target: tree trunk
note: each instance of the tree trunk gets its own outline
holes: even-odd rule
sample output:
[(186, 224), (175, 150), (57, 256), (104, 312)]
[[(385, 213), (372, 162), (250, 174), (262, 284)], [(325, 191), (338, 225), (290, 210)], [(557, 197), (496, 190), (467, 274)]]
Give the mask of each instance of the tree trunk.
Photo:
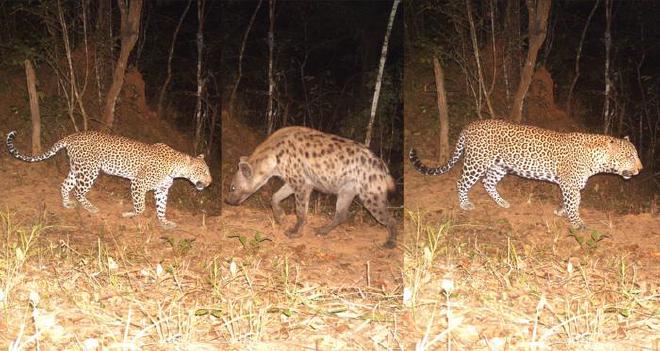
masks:
[(604, 134), (610, 134), (612, 126), (612, 114), (610, 110), (611, 88), (612, 84), (610, 76), (610, 67), (611, 35), (611, 24), (612, 0), (605, 0), (606, 24), (606, 28), (604, 37), (605, 47), (605, 66), (604, 70), (605, 88), (604, 106), (603, 113), (603, 130)]
[(100, 112), (104, 107), (103, 98), (105, 91), (108, 78), (111, 74), (114, 63), (111, 48), (113, 44), (112, 39), (112, 32), (111, 21), (112, 17), (111, 6), (111, 0), (99, 0), (98, 5), (96, 19), (96, 24), (94, 36), (96, 42), (94, 46), (95, 54), (95, 71), (97, 83), (98, 107)]
[(390, 13), (389, 20), (382, 48), (378, 74), (374, 91), (369, 121), (365, 139), (365, 144), (368, 148), (371, 142), (375, 117), (382, 80), (383, 73), (387, 55), (389, 39), (398, 7), (400, 3), (400, 0), (394, 0), (392, 8)]
[(157, 106), (157, 113), (160, 118), (162, 114), (162, 109), (164, 98), (170, 82), (172, 73), (172, 62), (175, 45), (178, 34), (183, 21), (190, 7), (192, 0), (189, 0), (183, 12), (175, 29), (169, 51), (167, 67), (167, 73), (166, 78), (160, 91)]
[(25, 62), (25, 66), (27, 81), (27, 86), (29, 97), (32, 126), (32, 155), (40, 154), (42, 149), (40, 139), (41, 129), (41, 125), (38, 94), (36, 88), (36, 76), (31, 61), (26, 59)]
[(204, 38), (203, 32), (204, 26), (204, 16), (205, 0), (197, 0), (198, 29), (196, 37), (197, 51), (197, 71), (196, 75), (197, 81), (197, 88), (196, 95), (197, 99), (195, 113), (195, 127), (194, 144), (193, 146), (196, 153), (200, 145), (201, 137), (201, 131), (203, 122), (202, 99), (202, 95), (205, 90), (205, 80), (203, 76), (203, 60)]
[(118, 0), (121, 18), (121, 46), (119, 58), (117, 60), (113, 76), (113, 81), (106, 97), (106, 102), (103, 114), (103, 119), (107, 128), (112, 128), (114, 121), (114, 112), (117, 99), (123, 85), (127, 63), (131, 52), (133, 49), (139, 35), (140, 20), (142, 5), (142, 0)]
[(267, 135), (270, 135), (272, 132), (274, 123), (273, 98), (274, 85), (273, 70), (273, 62), (274, 40), (275, 0), (269, 0), (269, 21), (268, 44), (269, 52), (268, 75), (268, 98), (266, 115), (267, 119)]
[(514, 122), (519, 123), (522, 121), (522, 114), (524, 99), (530, 86), (536, 62), (538, 52), (544, 41), (547, 33), (547, 23), (551, 2), (550, 0), (526, 0), (528, 10), (529, 24), (528, 28), (529, 40), (529, 46), (526, 59), (520, 75), (520, 81), (515, 95), (510, 117)]
[(444, 73), (437, 57), (433, 56), (433, 61), (436, 90), (437, 102), (439, 114), (439, 132), (440, 136), (439, 149), (439, 162), (443, 162), (447, 161), (449, 154), (448, 129), (448, 113), (446, 96), (444, 84)]
[(580, 74), (580, 68), (579, 66), (581, 55), (583, 45), (587, 30), (593, 16), (599, 4), (600, 0), (596, 0), (596, 1), (586, 21), (582, 32), (580, 41), (577, 50), (576, 54), (575, 71), (573, 79), (570, 86), (568, 95), (566, 103), (566, 114), (571, 117), (571, 107), (573, 92)]

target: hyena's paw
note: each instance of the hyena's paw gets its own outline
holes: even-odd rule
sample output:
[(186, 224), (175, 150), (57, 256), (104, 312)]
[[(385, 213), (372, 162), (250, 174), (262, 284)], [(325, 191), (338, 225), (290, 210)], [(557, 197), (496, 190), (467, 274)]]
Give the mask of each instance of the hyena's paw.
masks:
[(335, 227), (333, 227), (329, 225), (325, 225), (327, 226), (323, 226), (316, 229), (315, 232), (317, 236), (325, 236)]
[(298, 238), (302, 236), (302, 235), (301, 231), (294, 226), (293, 228), (288, 229), (285, 231), (285, 235), (289, 238)]
[(281, 224), (285, 215), (284, 211), (280, 208), (273, 208), (273, 217), (276, 224)]
[(299, 220), (293, 227), (285, 231), (285, 235), (290, 238), (297, 238), (302, 236), (302, 230), (301, 230), (304, 223), (301, 223)]
[(388, 249), (392, 249), (396, 247), (396, 242), (392, 240), (387, 240), (383, 245), (383, 247)]

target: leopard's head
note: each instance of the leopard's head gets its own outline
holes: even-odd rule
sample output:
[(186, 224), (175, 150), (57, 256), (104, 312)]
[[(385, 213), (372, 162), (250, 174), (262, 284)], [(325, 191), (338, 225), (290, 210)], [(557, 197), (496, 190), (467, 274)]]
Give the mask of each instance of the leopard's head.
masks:
[(273, 174), (272, 170), (275, 166), (274, 161), (269, 158), (263, 159), (256, 161), (252, 161), (247, 157), (241, 157), (238, 164), (238, 169), (232, 179), (227, 196), (225, 197), (225, 201), (231, 205), (239, 205), (265, 184)]
[(622, 139), (612, 138), (609, 142), (607, 153), (608, 164), (609, 172), (621, 175), (625, 179), (629, 179), (633, 176), (638, 174), (643, 168), (643, 166), (634, 145), (630, 142), (627, 136)]
[(196, 157), (189, 157), (188, 162), (186, 166), (187, 171), (186, 177), (193, 183), (196, 189), (200, 191), (210, 185), (212, 181), (212, 179), (209, 168), (207, 164), (204, 159), (204, 155), (202, 153)]

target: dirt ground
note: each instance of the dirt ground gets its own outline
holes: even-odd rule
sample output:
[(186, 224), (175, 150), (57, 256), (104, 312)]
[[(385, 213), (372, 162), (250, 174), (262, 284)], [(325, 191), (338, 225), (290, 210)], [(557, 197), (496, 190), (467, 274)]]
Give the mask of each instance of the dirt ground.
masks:
[[(6, 248), (25, 246), (23, 236), (37, 226), (44, 229), (31, 245), (31, 253), (15, 276), (7, 277), (4, 306), (14, 317), (4, 318), (2, 329), (9, 330), (0, 340), (3, 345), (15, 342), (29, 347), (28, 336), (40, 324), (29, 320), (31, 304), (25, 302), (32, 291), (41, 294), (40, 313), (53, 317), (63, 333), (40, 339), (44, 346), (69, 347), (90, 338), (112, 347), (125, 343), (138, 347), (170, 348), (185, 345), (197, 345), (202, 349), (221, 347), (232, 349), (371, 349), (376, 345), (392, 349), (399, 338), (396, 324), (401, 298), (401, 251), (381, 248), (388, 232), (373, 221), (357, 215), (325, 237), (313, 236), (313, 229), (330, 220), (330, 216), (312, 214), (301, 238), (287, 239), (281, 226), (274, 225), (270, 210), (249, 205), (237, 207), (224, 206), (223, 216), (212, 216), (188, 209), (181, 198), (198, 196), (196, 190), (184, 180), (175, 181), (180, 190), (168, 208), (168, 218), (178, 224), (177, 229), (166, 231), (158, 227), (152, 195), (147, 193), (147, 208), (142, 216), (130, 219), (122, 218), (121, 213), (132, 208), (128, 180), (102, 175), (87, 196), (100, 209), (93, 215), (79, 208), (69, 210), (62, 207), (59, 190), (66, 171), (51, 164), (30, 164), (15, 160), (5, 153), (0, 158), (0, 177), (5, 180), (0, 198)], [(189, 324), (189, 329), (176, 331), (168, 340), (162, 324)], [(65, 276), (80, 274), (89, 267), (88, 281), (80, 278), (69, 286)], [(2, 262), (8, 266), (22, 258), (8, 251)], [(153, 276), (168, 277), (155, 285), (144, 280)], [(284, 225), (292, 225), (296, 216), (288, 214)], [(163, 313), (175, 303), (180, 311)], [(58, 261), (64, 250), (68, 259)], [(66, 163), (64, 156), (59, 156), (58, 163)], [(84, 309), (79, 301), (87, 296)], [(22, 327), (27, 337), (20, 338)]]

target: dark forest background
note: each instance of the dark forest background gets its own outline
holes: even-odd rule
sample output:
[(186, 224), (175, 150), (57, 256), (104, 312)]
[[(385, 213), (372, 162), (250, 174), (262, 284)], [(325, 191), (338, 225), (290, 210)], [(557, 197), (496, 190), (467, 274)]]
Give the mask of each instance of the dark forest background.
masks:
[[(521, 122), (559, 130), (586, 131), (622, 137), (628, 135), (637, 148), (648, 176), (654, 177), (658, 166), (658, 132), (660, 125), (660, 25), (657, 19), (660, 15), (660, 1), (519, 1), (515, 0), (503, 1), (439, 1), (422, 0), (405, 3), (406, 61), (408, 65), (431, 64), (432, 57), (437, 57), (445, 70), (450, 124), (460, 127), (468, 121), (479, 118), (502, 118), (515, 120), (512, 108), (532, 37), (546, 30), (534, 64), (534, 76), (524, 101)], [(530, 8), (538, 13), (544, 2), (550, 6), (545, 25), (530, 31)], [(412, 67), (406, 73), (406, 84), (414, 84), (420, 72)], [(608, 56), (606, 49), (608, 36), (611, 40)], [(406, 99), (406, 105), (416, 102)], [(610, 89), (606, 94), (606, 81)], [(576, 60), (580, 68), (576, 72)], [(609, 67), (606, 79), (606, 63)]]

